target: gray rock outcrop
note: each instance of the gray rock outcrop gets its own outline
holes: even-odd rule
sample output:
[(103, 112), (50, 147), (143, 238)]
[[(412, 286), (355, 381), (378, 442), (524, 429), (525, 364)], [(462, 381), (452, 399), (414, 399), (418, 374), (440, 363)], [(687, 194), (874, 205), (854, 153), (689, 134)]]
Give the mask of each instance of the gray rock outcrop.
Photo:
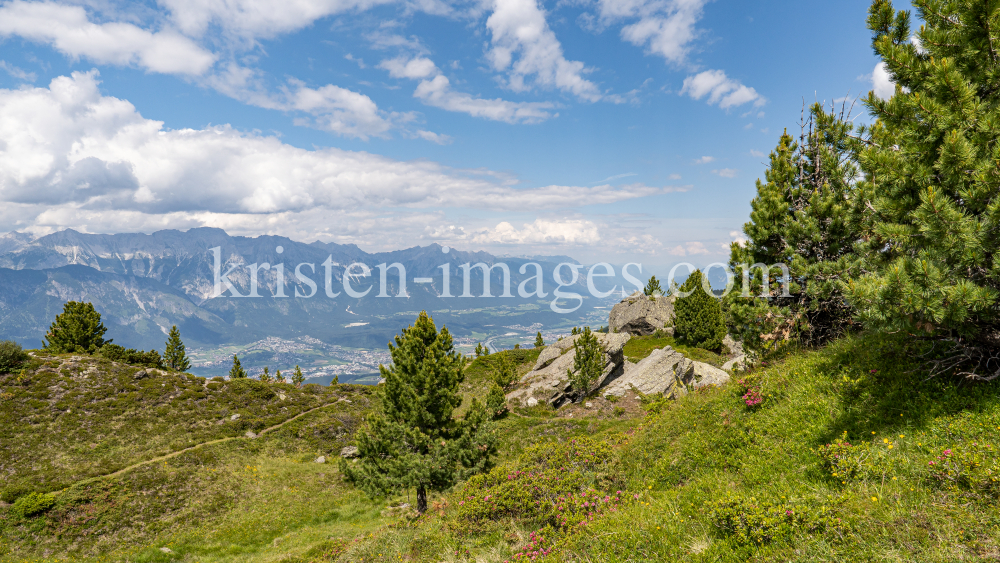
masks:
[(658, 394), (673, 396), (681, 384), (676, 375), (676, 369), (679, 364), (688, 360), (681, 354), (675, 351), (670, 346), (665, 348), (653, 350), (651, 354), (636, 364), (626, 361), (622, 376), (614, 380), (601, 390), (601, 395), (621, 397), (634, 390), (647, 395)]
[[(609, 328), (612, 333), (626, 333), (637, 336), (651, 335), (657, 330), (665, 330), (665, 325), (672, 324), (674, 315), (673, 299), (669, 297), (657, 297), (653, 298), (646, 296), (639, 291), (613, 306), (609, 318)], [(666, 331), (672, 334), (672, 329)]]
[[(573, 345), (581, 335), (575, 335), (548, 346), (540, 355), (533, 370), (522, 377), (515, 389), (507, 394), (508, 401), (515, 400), (516, 404), (526, 405), (530, 398), (558, 407), (567, 402), (580, 399), (582, 395), (572, 390), (567, 371), (572, 371), (575, 357)], [(611, 334), (595, 333), (604, 353), (605, 364), (601, 375), (595, 383), (593, 388), (600, 388), (605, 382), (614, 380), (622, 374), (625, 362), (623, 352), (624, 345), (631, 337), (627, 334)]]
[(348, 459), (355, 458), (359, 456), (359, 451), (358, 447), (354, 446), (346, 446), (342, 448), (340, 453), (341, 457)]
[(708, 386), (720, 386), (726, 383), (730, 380), (730, 373), (706, 363), (694, 361), (686, 358), (675, 367), (675, 373), (678, 380), (688, 387), (695, 389)]

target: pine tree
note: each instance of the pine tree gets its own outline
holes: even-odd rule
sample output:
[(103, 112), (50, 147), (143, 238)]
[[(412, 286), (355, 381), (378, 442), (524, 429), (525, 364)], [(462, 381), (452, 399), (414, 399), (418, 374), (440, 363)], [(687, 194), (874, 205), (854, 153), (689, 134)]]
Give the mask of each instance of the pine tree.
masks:
[(173, 325), (169, 333), (163, 360), (167, 368), (182, 372), (186, 372), (191, 366), (190, 362), (186, 355), (186, 348), (180, 337), (180, 333), (176, 325)]
[(272, 378), (269, 372), (269, 366), (265, 366), (265, 367), (259, 379), (261, 382), (268, 383), (272, 382)]
[(605, 364), (603, 350), (596, 336), (589, 327), (585, 327), (574, 343), (574, 366), (572, 371), (568, 370), (568, 377), (573, 390), (582, 397), (586, 395), (594, 384), (602, 375)]
[(275, 382), (278, 383), (285, 383), (285, 378), (283, 374), (281, 373), (280, 369), (277, 369), (275, 375)]
[(486, 409), (494, 420), (501, 418), (509, 411), (506, 402), (506, 397), (502, 388), (495, 380), (491, 385), (490, 389), (485, 400)]
[(341, 462), (341, 470), (347, 479), (375, 498), (411, 487), (417, 491), (417, 511), (422, 514), (427, 508), (427, 492), (445, 490), (473, 471), (487, 470), (492, 464), (490, 458), (495, 449), (487, 423), (490, 417), (483, 405), (475, 401), (464, 419), (456, 420), (452, 413), (462, 402), (459, 386), (464, 380), (465, 358), (454, 349), (451, 335), (445, 327), (439, 333), (427, 312), (422, 312), (414, 324), (403, 331), (389, 347), (393, 362), (390, 367), (379, 366), (385, 383), (379, 386), (380, 410), (368, 418), (367, 426), (356, 433), (360, 463)]
[(235, 354), (233, 357), (233, 363), (229, 375), (229, 380), (243, 379), (247, 378), (247, 373), (242, 367), (240, 361)]
[(719, 300), (705, 291), (702, 285), (703, 274), (699, 270), (694, 270), (679, 290), (683, 293), (691, 293), (685, 297), (678, 297), (675, 304), (675, 336), (680, 340), (688, 345), (709, 350), (719, 350), (726, 333), (726, 329)]
[(482, 343), (477, 343), (477, 345), (475, 351), (476, 358), (482, 357), (483, 353), (483, 348)]
[(654, 297), (663, 295), (663, 292), (659, 282), (654, 275), (648, 281), (643, 291), (646, 296)]
[(495, 369), (493, 379), (496, 384), (503, 390), (507, 389), (514, 383), (517, 378), (516, 367), (507, 353), (498, 353), (494, 363)]
[(298, 365), (296, 365), (293, 374), (291, 378), (291, 382), (295, 387), (300, 388), (305, 380), (303, 373)]
[[(743, 226), (748, 241), (732, 244), (730, 261), (739, 287), (725, 298), (724, 307), (730, 331), (749, 352), (764, 355), (794, 335), (812, 344), (821, 343), (839, 335), (850, 325), (853, 311), (846, 301), (842, 290), (844, 282), (860, 270), (860, 260), (852, 247), (862, 236), (863, 224), (861, 209), (863, 205), (856, 193), (858, 170), (850, 158), (850, 134), (853, 127), (847, 118), (845, 105), (839, 112), (828, 112), (815, 103), (802, 126), (801, 143), (796, 143), (786, 131), (771, 155), (764, 182), (757, 180), (757, 195), (751, 203), (751, 220)], [(783, 271), (775, 264), (784, 264), (789, 268), (790, 279), (785, 282)], [(749, 282), (749, 293), (743, 294), (744, 275)]]
[(860, 184), (872, 224), (864, 245), (868, 273), (849, 285), (848, 294), (865, 326), (880, 331), (909, 333), (950, 351), (930, 365), (932, 373), (959, 373), (971, 378), (990, 379), (1000, 377), (1000, 371), (991, 358), (1000, 345), (1000, 172), (1000, 80), (1000, 11), (993, 1), (913, 0), (923, 25), (911, 42), (910, 13), (895, 10), (889, 0), (876, 0), (870, 5), (868, 25), (873, 34), (873, 45), (896, 85), (895, 95), (884, 101), (871, 92), (864, 102), (877, 121), (861, 131), (857, 157), (865, 178)]
[(536, 335), (535, 346), (537, 348), (542, 348), (546, 345), (545, 344), (544, 340), (540, 331), (538, 331)]
[(50, 326), (43, 347), (46, 351), (53, 353), (82, 353), (93, 354), (105, 344), (113, 340), (104, 341), (103, 337), (107, 330), (101, 321), (101, 316), (95, 309), (92, 303), (70, 301), (65, 303), (63, 312), (56, 316), (55, 320)]

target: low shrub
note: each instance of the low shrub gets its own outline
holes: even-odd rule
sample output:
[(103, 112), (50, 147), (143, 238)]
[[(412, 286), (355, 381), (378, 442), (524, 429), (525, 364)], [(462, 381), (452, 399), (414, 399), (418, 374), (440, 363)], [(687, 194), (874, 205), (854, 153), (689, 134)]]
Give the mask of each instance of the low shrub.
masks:
[(23, 349), (20, 344), (10, 340), (0, 341), (0, 373), (11, 373), (21, 368), (31, 357)]
[(896, 444), (887, 439), (883, 439), (883, 443), (867, 442), (852, 444), (847, 441), (846, 430), (839, 439), (831, 443), (820, 446), (817, 450), (825, 468), (829, 475), (845, 484), (849, 481), (877, 480), (882, 478), (893, 470), (893, 460), (891, 453)]
[(144, 351), (132, 349), (128, 349), (115, 344), (109, 343), (104, 345), (100, 348), (98, 353), (103, 357), (110, 360), (131, 365), (136, 365), (146, 367), (159, 368), (163, 367), (162, 359), (158, 351), (154, 350)]
[(757, 546), (776, 541), (788, 539), (797, 532), (813, 533), (840, 529), (841, 522), (833, 507), (823, 505), (817, 508), (804, 504), (787, 502), (775, 503), (743, 497), (731, 496), (725, 499), (706, 503), (709, 510), (709, 517), (722, 534), (744, 545)]
[(54, 506), (55, 500), (51, 494), (44, 494), (35, 492), (31, 492), (17, 499), (14, 503), (12, 509), (14, 514), (22, 518), (29, 518), (46, 512)]
[(965, 445), (943, 450), (936, 458), (928, 463), (932, 478), (945, 488), (958, 492), (967, 491), (995, 499), (1000, 497), (1000, 463), (997, 450), (990, 443), (973, 442)]
[[(275, 399), (277, 396), (268, 384), (259, 381), (247, 378), (230, 380), (227, 385), (237, 397), (237, 402), (243, 404), (249, 404), (257, 402), (266, 402)], [(307, 390), (308, 385), (302, 389)]]

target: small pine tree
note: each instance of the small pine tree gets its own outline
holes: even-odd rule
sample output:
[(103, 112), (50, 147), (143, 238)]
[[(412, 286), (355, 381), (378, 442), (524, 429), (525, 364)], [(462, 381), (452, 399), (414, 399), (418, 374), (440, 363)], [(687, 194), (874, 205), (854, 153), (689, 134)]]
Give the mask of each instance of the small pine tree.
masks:
[(285, 378), (283, 374), (281, 373), (280, 369), (277, 369), (275, 375), (275, 382), (278, 383), (285, 383)]
[(482, 343), (477, 343), (477, 345), (475, 351), (476, 358), (482, 357), (483, 353), (483, 348)]
[(541, 348), (545, 346), (544, 340), (540, 331), (538, 331), (536, 335), (535, 343), (535, 347), (537, 348)]
[(471, 473), (489, 470), (492, 465), (491, 457), (495, 449), (492, 433), (488, 432), (489, 411), (475, 399), (464, 420), (454, 419), (453, 412), (463, 402), (459, 387), (464, 380), (465, 358), (454, 349), (451, 335), (445, 327), (439, 333), (427, 312), (421, 312), (415, 323), (402, 332), (389, 347), (393, 362), (390, 367), (379, 366), (386, 383), (379, 386), (380, 410), (367, 418), (367, 426), (358, 431), (359, 464), (341, 460), (340, 467), (346, 479), (360, 487), (373, 497), (381, 497), (412, 486), (417, 491), (417, 511), (421, 514), (427, 510), (427, 492), (446, 490)]
[(64, 306), (63, 313), (57, 315), (48, 332), (43, 347), (46, 351), (54, 353), (82, 353), (93, 354), (111, 340), (104, 341), (103, 336), (107, 330), (101, 321), (101, 316), (95, 309), (92, 303), (69, 301)]
[(487, 411), (494, 420), (501, 418), (508, 412), (504, 391), (498, 383), (494, 381), (491, 386), (485, 401)]
[(590, 327), (585, 327), (578, 338), (574, 343), (574, 365), (573, 370), (567, 370), (572, 389), (583, 397), (587, 393), (602, 374), (605, 362), (602, 348), (595, 334), (591, 332)]
[(186, 372), (191, 366), (190, 362), (186, 355), (186, 349), (184, 344), (181, 340), (179, 331), (176, 325), (173, 325), (169, 333), (164, 355), (164, 364), (171, 369), (182, 372)]
[(664, 295), (659, 282), (655, 276), (652, 276), (648, 281), (643, 291), (646, 296), (655, 297)]
[(259, 378), (260, 382), (268, 383), (272, 382), (272, 377), (269, 372), (269, 366), (265, 366), (263, 372)]
[(486, 356), (490, 355), (491, 352), (488, 346), (484, 346), (483, 349), (483, 355)]
[(691, 292), (687, 297), (678, 298), (675, 304), (675, 336), (688, 345), (709, 350), (719, 350), (726, 335), (726, 329), (721, 305), (718, 299), (708, 294), (702, 286), (702, 274), (699, 270), (695, 270), (680, 288), (682, 293)]
[(229, 375), (230, 380), (241, 379), (247, 378), (247, 372), (243, 369), (239, 359), (235, 354), (233, 357), (233, 363)]
[(0, 374), (5, 373), (10, 373), (21, 368), (21, 366), (29, 360), (30, 356), (23, 349), (20, 344), (10, 340), (0, 341)]
[(520, 344), (518, 343), (516, 343), (514, 347), (515, 350), (519, 350), (520, 348)]
[(507, 353), (499, 353), (494, 365), (496, 365), (493, 380), (503, 390), (508, 389), (513, 384), (517, 377), (516, 367), (509, 357)]
[(297, 388), (301, 387), (305, 380), (304, 376), (299, 366), (296, 365), (291, 379), (291, 383)]

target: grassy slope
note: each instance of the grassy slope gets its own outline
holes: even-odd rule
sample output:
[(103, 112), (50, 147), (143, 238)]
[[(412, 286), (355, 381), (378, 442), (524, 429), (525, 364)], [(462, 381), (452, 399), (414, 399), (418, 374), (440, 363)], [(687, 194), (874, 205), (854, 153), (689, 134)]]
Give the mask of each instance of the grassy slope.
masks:
[[(867, 337), (841, 340), (824, 350), (799, 353), (754, 374), (765, 400), (758, 408), (745, 406), (738, 383), (692, 394), (676, 402), (649, 402), (646, 418), (592, 416), (582, 407), (514, 412), (498, 424), (502, 463), (517, 463), (517, 456), (533, 443), (563, 444), (571, 437), (616, 438), (615, 461), (600, 477), (640, 495), (639, 501), (559, 539), (554, 561), (643, 561), (676, 559), (686, 561), (926, 561), (995, 560), (1000, 554), (1000, 521), (993, 493), (942, 486), (929, 465), (945, 449), (960, 450), (975, 441), (1000, 445), (1000, 399), (997, 385), (957, 386), (940, 381), (923, 382), (897, 348)], [(407, 497), (372, 502), (341, 482), (334, 465), (308, 462), (319, 452), (332, 451), (347, 438), (328, 429), (344, 427), (334, 417), (363, 416), (364, 406), (357, 402), (314, 412), (256, 440), (239, 439), (185, 453), (162, 464), (148, 465), (114, 478), (68, 489), (46, 516), (14, 523), (8, 512), (0, 542), (2, 560), (54, 556), (100, 554), (99, 560), (289, 561), (505, 561), (524, 545), (539, 522), (508, 517), (476, 530), (464, 525), (455, 502), (469, 490), (433, 496), (431, 513), (415, 522), (386, 507)], [(737, 508), (729, 511), (753, 524), (764, 506), (805, 516), (803, 521), (774, 532), (775, 539), (749, 543), (720, 525), (718, 500), (731, 498)], [(833, 476), (815, 450), (845, 433), (863, 454), (855, 477)], [(482, 359), (470, 368), (468, 395), (478, 394), (476, 381), (488, 382), (490, 367)], [(822, 510), (841, 521), (824, 527), (812, 525)], [(168, 545), (175, 553), (165, 554), (157, 548)], [(522, 370), (534, 361), (525, 355)]]
[(660, 337), (652, 336), (646, 336), (632, 337), (625, 345), (623, 351), (626, 359), (635, 363), (649, 356), (653, 350), (668, 346), (694, 360), (720, 367), (726, 361), (724, 357), (714, 352), (681, 344), (672, 337)]

